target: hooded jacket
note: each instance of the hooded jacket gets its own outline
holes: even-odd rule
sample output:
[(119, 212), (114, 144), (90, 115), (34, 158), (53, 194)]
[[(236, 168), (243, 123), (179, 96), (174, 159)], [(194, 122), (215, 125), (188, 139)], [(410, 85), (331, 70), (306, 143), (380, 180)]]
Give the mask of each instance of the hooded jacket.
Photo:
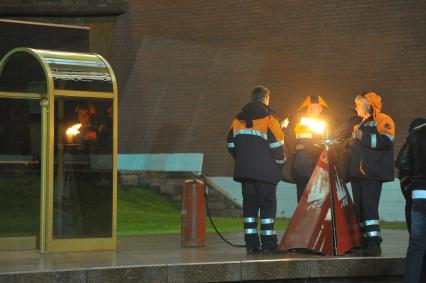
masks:
[(353, 131), (361, 130), (363, 134), (361, 140), (355, 139), (351, 149), (350, 172), (351, 178), (375, 179), (383, 182), (394, 181), (393, 160), (393, 143), (395, 136), (395, 125), (391, 117), (381, 112), (382, 104), (380, 96), (375, 93), (371, 92), (364, 95), (370, 104), (373, 110), (372, 115), (355, 126)]
[(399, 153), (395, 163), (397, 169), (399, 169), (401, 185), (406, 193), (412, 190), (417, 190), (421, 189), (426, 190), (426, 119), (422, 118), (417, 118), (410, 124), (410, 132), (405, 143)]
[[(307, 109), (310, 105), (315, 103), (323, 106), (323, 110), (318, 118), (320, 120), (329, 126), (330, 120), (331, 120), (326, 113), (329, 109), (328, 105), (321, 96), (308, 96), (302, 103), (295, 115), (291, 117), (286, 134), (286, 143), (288, 150), (288, 157), (291, 164), (285, 165), (286, 167), (291, 166), (292, 176), (292, 180), (296, 181), (299, 179), (305, 179), (310, 177), (314, 169), (322, 150), (322, 149), (314, 144), (319, 140), (324, 138), (324, 134), (319, 134), (312, 131), (310, 127), (301, 123), (301, 121)], [(289, 169), (285, 168), (285, 174), (286, 176)]]
[(234, 169), (234, 180), (238, 182), (253, 181), (264, 182), (274, 184), (278, 183), (282, 177), (282, 167), (285, 161), (284, 150), (284, 135), (280, 127), (279, 121), (272, 115), (273, 111), (265, 104), (258, 102), (251, 102), (244, 106), (242, 110), (232, 122), (230, 128), (227, 139), (227, 146), (228, 150), (235, 160)]

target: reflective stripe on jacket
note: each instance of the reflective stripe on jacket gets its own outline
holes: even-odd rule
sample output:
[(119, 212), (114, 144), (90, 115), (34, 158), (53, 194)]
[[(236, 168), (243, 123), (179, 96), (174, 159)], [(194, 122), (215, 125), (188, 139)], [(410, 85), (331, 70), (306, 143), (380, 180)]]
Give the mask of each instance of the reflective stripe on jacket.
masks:
[(361, 124), (355, 126), (354, 130), (362, 130), (363, 134), (361, 140), (355, 140), (355, 142), (351, 148), (351, 157), (350, 176), (356, 178), (365, 178), (379, 180), (385, 182), (394, 180), (393, 160), (393, 143), (395, 136), (395, 125), (393, 121), (388, 115), (381, 113), (377, 113), (374, 118), (372, 116), (361, 122)]
[(228, 150), (235, 159), (234, 174), (234, 180), (238, 181), (251, 180), (277, 184), (282, 178), (282, 167), (285, 161), (284, 150), (284, 135), (281, 129), (278, 119), (273, 116), (269, 107), (259, 102), (250, 103), (244, 107), (242, 112), (232, 121), (227, 139), (227, 144)]

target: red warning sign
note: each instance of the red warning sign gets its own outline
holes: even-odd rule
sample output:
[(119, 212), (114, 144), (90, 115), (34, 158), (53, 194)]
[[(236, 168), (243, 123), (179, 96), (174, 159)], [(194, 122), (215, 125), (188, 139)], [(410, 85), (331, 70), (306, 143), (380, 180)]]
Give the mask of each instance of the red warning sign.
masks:
[[(345, 184), (339, 176), (332, 150), (328, 151), (324, 150), (321, 155), (318, 161), (307, 186), (281, 241), (279, 248), (285, 250), (301, 248), (316, 251), (328, 255), (342, 255), (352, 248), (361, 246), (361, 236), (354, 212), (353, 203)], [(333, 200), (334, 205), (330, 206)], [(333, 196), (329, 193), (333, 191)]]

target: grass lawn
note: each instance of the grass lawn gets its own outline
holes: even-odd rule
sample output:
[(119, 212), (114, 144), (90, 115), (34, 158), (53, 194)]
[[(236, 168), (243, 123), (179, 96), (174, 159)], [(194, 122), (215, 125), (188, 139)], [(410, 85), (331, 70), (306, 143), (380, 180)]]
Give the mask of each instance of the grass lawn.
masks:
[(39, 186), (40, 180), (38, 176), (28, 175), (19, 176), (18, 178), (12, 175), (8, 176), (3, 175), (0, 179), (0, 237), (29, 236), (37, 234), (39, 230), (40, 200), (40, 188)]
[[(120, 187), (118, 191), (118, 235), (147, 234), (172, 233), (180, 233), (180, 223), (181, 219), (179, 209), (164, 197), (146, 188), (134, 187)], [(242, 219), (238, 217), (215, 217), (213, 219), (216, 226), (220, 232), (241, 232), (243, 228), (242, 225)], [(405, 223), (399, 222), (381, 222), (382, 229), (406, 229)], [(280, 218), (276, 220), (276, 228), (279, 230), (286, 228), (289, 221), (288, 219)], [(208, 219), (206, 219), (208, 233), (214, 231)]]
[[(180, 210), (164, 197), (146, 188), (136, 187), (120, 187), (118, 195), (118, 235), (145, 234), (168, 233), (180, 233), (180, 225), (181, 219)], [(213, 217), (214, 223), (220, 232), (238, 232), (242, 231), (242, 220), (238, 217)], [(288, 223), (288, 219), (277, 219), (278, 227), (286, 227)], [(206, 219), (207, 229), (208, 232), (213, 232), (214, 230), (208, 219)]]
[[(154, 234), (165, 233), (180, 233), (180, 223), (181, 221), (180, 210), (176, 207), (166, 198), (146, 188), (145, 187), (120, 187), (118, 190), (118, 235)], [(5, 175), (0, 181), (0, 207), (2, 212), (0, 216), (0, 237), (34, 235), (38, 233), (39, 227), (39, 179), (32, 176), (24, 176), (21, 178), (7, 178)], [(243, 226), (241, 217), (220, 217), (214, 216), (213, 219), (216, 226), (220, 232), (242, 232)], [(393, 229), (406, 230), (406, 225), (402, 222), (381, 222), (382, 229)], [(276, 230), (282, 230), (286, 228), (290, 220), (281, 218), (276, 220)], [(214, 232), (209, 220), (206, 218), (207, 232)]]

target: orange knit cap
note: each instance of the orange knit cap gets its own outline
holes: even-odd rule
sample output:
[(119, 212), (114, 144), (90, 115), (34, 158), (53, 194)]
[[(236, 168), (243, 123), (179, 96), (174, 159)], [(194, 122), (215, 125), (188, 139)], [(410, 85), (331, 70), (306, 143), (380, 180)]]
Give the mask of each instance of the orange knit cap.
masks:
[(374, 111), (374, 116), (381, 112), (382, 105), (381, 96), (374, 92), (369, 92), (363, 95), (366, 98), (373, 109)]

